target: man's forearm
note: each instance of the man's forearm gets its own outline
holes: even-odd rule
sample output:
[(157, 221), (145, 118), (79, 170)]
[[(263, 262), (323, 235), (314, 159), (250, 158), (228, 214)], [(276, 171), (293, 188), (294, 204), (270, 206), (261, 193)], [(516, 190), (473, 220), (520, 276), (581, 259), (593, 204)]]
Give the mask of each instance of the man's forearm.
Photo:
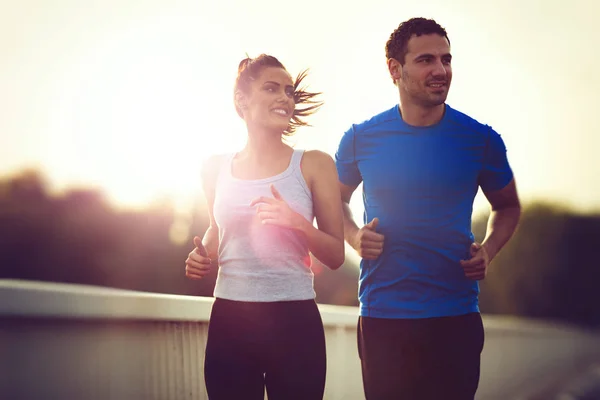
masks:
[(359, 228), (355, 222), (349, 204), (344, 201), (342, 204), (343, 208), (344, 230), (344, 237), (346, 241), (349, 245), (355, 249), (357, 249), (356, 239), (357, 234), (359, 230)]
[(486, 249), (491, 262), (513, 235), (519, 222), (521, 211), (520, 206), (515, 206), (492, 211), (488, 220), (487, 231), (486, 236), (482, 244)]

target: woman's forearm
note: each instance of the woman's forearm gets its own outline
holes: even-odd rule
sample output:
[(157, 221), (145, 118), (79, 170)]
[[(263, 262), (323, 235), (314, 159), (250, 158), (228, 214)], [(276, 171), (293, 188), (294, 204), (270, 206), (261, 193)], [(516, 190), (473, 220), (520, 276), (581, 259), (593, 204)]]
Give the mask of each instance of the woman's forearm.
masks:
[(219, 236), (218, 228), (212, 225), (206, 231), (202, 240), (202, 243), (205, 248), (207, 252), (208, 257), (214, 262), (216, 262), (218, 258)]
[(308, 241), (308, 246), (310, 251), (321, 263), (334, 270), (339, 268), (343, 263), (345, 259), (344, 244), (343, 239), (338, 239), (331, 235), (316, 228), (309, 221), (305, 220), (300, 229), (305, 235)]

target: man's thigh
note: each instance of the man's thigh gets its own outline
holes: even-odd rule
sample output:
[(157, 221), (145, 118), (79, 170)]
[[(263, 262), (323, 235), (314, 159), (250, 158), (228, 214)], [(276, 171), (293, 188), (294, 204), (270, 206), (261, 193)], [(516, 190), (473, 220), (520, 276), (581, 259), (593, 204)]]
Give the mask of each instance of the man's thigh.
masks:
[(425, 369), (424, 347), (426, 343), (419, 336), (417, 330), (418, 326), (410, 320), (402, 319), (388, 319), (364, 317), (360, 317), (358, 327), (358, 342), (366, 400), (385, 400), (389, 399), (400, 400), (406, 399), (415, 400), (419, 389), (426, 381), (422, 373)]
[(468, 316), (421, 319), (387, 319), (360, 317), (358, 327), (358, 343), (362, 369), (366, 400), (407, 399), (413, 400), (428, 399), (472, 399), (479, 380), (479, 358), (483, 342), (483, 331), (479, 314), (470, 314)]
[(479, 383), (480, 373), (480, 359), (484, 341), (484, 331), (481, 316), (477, 312), (465, 315), (435, 319), (430, 328), (433, 336), (431, 340), (436, 345), (433, 349), (438, 356), (435, 363), (432, 367), (433, 380), (438, 383), (434, 388), (438, 396), (443, 394), (445, 398), (461, 400), (473, 400)]

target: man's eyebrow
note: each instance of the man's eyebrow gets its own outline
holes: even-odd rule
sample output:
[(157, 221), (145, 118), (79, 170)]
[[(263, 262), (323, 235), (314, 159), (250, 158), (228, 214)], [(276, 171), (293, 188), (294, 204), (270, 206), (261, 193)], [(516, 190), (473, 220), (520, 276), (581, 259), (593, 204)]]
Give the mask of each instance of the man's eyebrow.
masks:
[(434, 58), (434, 55), (429, 53), (423, 53), (425, 54), (420, 54), (415, 57), (415, 60), (422, 59), (430, 58)]
[[(425, 54), (421, 54), (415, 57), (415, 61), (416, 60), (431, 58), (435, 58), (436, 57), (432, 54), (428, 53), (423, 53)], [(447, 59), (451, 59), (452, 57), (453, 56), (449, 53), (446, 53), (441, 56), (441, 58)]]

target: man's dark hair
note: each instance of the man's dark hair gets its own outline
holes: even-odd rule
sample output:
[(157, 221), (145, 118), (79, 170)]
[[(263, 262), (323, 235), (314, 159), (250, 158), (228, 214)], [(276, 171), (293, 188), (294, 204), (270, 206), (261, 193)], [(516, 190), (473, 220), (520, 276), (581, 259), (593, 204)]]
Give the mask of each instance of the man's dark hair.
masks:
[(450, 42), (446, 30), (438, 24), (435, 20), (418, 17), (410, 19), (400, 24), (397, 29), (392, 32), (386, 44), (386, 58), (388, 59), (392, 58), (398, 61), (403, 66), (405, 62), (405, 57), (408, 51), (408, 42), (414, 35), (419, 36), (423, 35), (436, 34), (446, 38), (450, 44)]

